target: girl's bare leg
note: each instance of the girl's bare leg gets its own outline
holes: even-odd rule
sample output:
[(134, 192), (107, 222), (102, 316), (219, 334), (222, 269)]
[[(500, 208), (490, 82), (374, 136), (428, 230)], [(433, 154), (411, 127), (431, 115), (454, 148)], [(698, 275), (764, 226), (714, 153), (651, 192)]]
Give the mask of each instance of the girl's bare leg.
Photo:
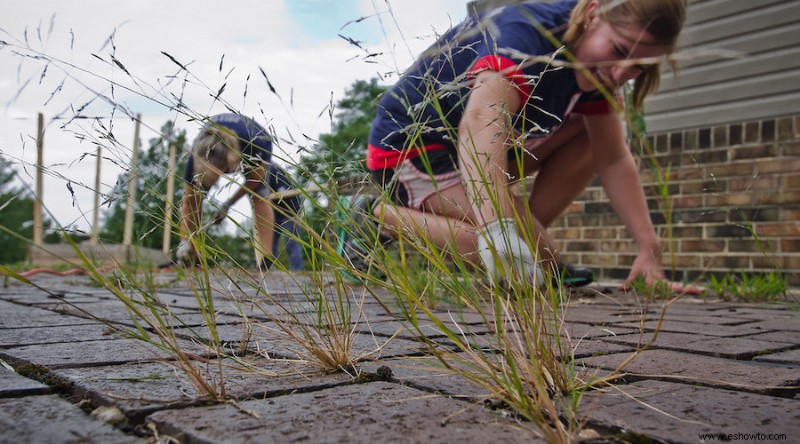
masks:
[(184, 195), (181, 203), (180, 226), (180, 239), (187, 239), (198, 230), (202, 216), (202, 201), (205, 194), (196, 187), (188, 184), (184, 188)]
[[(577, 116), (570, 119), (566, 126), (540, 147), (534, 148), (533, 153), (538, 159), (534, 159), (529, 156), (525, 159), (526, 165), (530, 164), (531, 169), (526, 168), (527, 172), (537, 171), (533, 189), (529, 201), (534, 216), (546, 227), (562, 214), (586, 188), (596, 175), (590, 142), (581, 117)], [(543, 152), (544, 156), (537, 155), (537, 151)]]
[(471, 204), (467, 198), (465, 189), (461, 184), (442, 191), (428, 199), (423, 203), (424, 210), (419, 210), (388, 204), (378, 204), (373, 209), (373, 216), (382, 221), (381, 227), (384, 233), (396, 238), (400, 232), (405, 236), (424, 237), (434, 245), (450, 254), (458, 255), (464, 260), (473, 264), (480, 264), (480, 258), (477, 252), (477, 235), (470, 210)]
[[(545, 259), (552, 258), (556, 263), (560, 263), (560, 256), (554, 248), (555, 243), (547, 231), (552, 222), (564, 212), (585, 189), (595, 176), (595, 172), (588, 138), (581, 116), (570, 118), (560, 130), (544, 141), (530, 148), (522, 160), (522, 171), (525, 176), (535, 174), (534, 184), (526, 202), (519, 198), (515, 199), (515, 205), (525, 230), (538, 236), (540, 257)], [(519, 165), (511, 165), (511, 171), (519, 171)]]

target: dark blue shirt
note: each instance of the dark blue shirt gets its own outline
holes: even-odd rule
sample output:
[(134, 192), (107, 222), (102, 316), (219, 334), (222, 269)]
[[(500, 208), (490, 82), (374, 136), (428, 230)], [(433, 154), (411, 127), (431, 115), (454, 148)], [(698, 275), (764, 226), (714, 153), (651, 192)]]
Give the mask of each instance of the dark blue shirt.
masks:
[(425, 150), (446, 150), (456, 153), (457, 129), (464, 112), (472, 80), (477, 73), (484, 70), (502, 71), (507, 78), (517, 86), (524, 105), (513, 117), (513, 128), (524, 137), (542, 137), (560, 125), (567, 114), (580, 103), (604, 100), (593, 93), (583, 93), (578, 87), (574, 70), (539, 61), (534, 62), (530, 58), (545, 56), (565, 61), (559, 47), (548, 39), (540, 29), (550, 30), (557, 42), (562, 38), (576, 0), (564, 0), (552, 3), (525, 3), (501, 7), (468, 19), (447, 32), (431, 47), (423, 53), (415, 63), (381, 99), (370, 133), (367, 166), (371, 169), (393, 168), (401, 158), (415, 157), (417, 150), (406, 152), (410, 147)]

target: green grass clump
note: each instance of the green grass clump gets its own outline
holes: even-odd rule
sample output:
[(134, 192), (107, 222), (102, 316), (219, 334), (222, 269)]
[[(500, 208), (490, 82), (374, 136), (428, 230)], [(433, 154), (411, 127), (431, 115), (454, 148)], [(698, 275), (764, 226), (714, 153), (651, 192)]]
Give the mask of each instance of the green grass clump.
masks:
[(710, 290), (714, 291), (718, 296), (724, 299), (733, 299), (756, 302), (765, 301), (774, 301), (780, 298), (788, 295), (788, 288), (785, 280), (781, 274), (777, 271), (773, 271), (763, 274), (742, 272), (737, 275), (728, 273), (718, 280), (715, 276), (712, 276), (708, 286)]
[(663, 281), (657, 281), (653, 283), (648, 283), (645, 277), (640, 275), (628, 283), (628, 289), (638, 295), (644, 295), (651, 299), (667, 299), (672, 297), (672, 290), (667, 282)]

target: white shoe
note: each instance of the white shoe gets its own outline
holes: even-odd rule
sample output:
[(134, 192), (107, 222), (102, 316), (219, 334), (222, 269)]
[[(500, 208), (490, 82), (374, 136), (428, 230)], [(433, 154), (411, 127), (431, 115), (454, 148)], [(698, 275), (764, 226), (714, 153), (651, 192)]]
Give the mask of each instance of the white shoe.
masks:
[(484, 264), (488, 277), (493, 283), (499, 280), (514, 278), (518, 279), (522, 278), (531, 281), (537, 287), (542, 288), (544, 284), (544, 277), (538, 262), (538, 256), (533, 252), (528, 244), (519, 236), (514, 219), (500, 219), (487, 225), (479, 231), (478, 244), (478, 252)]

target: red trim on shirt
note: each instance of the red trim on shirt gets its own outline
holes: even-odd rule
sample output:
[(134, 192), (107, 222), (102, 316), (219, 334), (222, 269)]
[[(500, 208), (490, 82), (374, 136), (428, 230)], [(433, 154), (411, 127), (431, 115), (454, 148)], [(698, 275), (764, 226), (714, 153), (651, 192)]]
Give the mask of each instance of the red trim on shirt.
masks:
[(517, 86), (520, 97), (523, 103), (526, 102), (531, 94), (531, 87), (525, 74), (513, 60), (502, 56), (484, 56), (475, 63), (470, 71), (470, 77), (474, 77), (481, 71), (489, 70), (499, 72)]
[(371, 144), (368, 145), (366, 160), (368, 170), (379, 170), (395, 168), (404, 160), (419, 157), (422, 151), (427, 152), (447, 149), (447, 146), (440, 144), (433, 144), (422, 147), (415, 147), (406, 149), (401, 151), (382, 149)]

